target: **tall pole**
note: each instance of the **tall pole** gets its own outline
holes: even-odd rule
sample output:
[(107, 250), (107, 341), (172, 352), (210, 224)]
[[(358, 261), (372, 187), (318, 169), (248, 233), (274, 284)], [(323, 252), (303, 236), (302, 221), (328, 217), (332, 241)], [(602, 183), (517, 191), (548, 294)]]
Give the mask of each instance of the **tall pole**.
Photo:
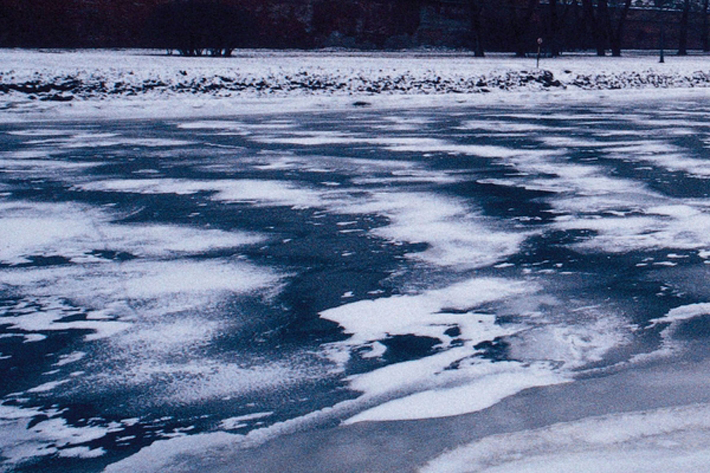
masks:
[(542, 38), (538, 38), (537, 41), (537, 46), (538, 44), (537, 51), (537, 55), (536, 68), (540, 69), (539, 68), (539, 66), (541, 54), (541, 48), (543, 41), (543, 39)]

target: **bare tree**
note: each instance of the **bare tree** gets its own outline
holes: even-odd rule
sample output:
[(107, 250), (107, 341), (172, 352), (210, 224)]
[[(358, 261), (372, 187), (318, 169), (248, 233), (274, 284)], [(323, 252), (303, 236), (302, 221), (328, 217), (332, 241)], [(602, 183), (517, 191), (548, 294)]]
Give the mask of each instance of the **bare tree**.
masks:
[[(607, 14), (606, 27), (612, 53), (612, 56), (617, 57), (621, 57), (621, 49), (625, 25), (632, 2), (632, 0), (623, 0), (623, 2), (617, 2), (615, 6), (616, 14), (616, 20), (615, 24), (609, 13), (609, 9), (607, 7)], [(606, 0), (602, 1), (606, 4)]]
[(558, 55), (568, 48), (577, 49), (585, 47), (588, 36), (585, 31), (583, 16), (581, 17), (580, 0), (547, 0), (548, 4), (544, 11), (545, 34), (544, 38), (549, 50), (550, 54), (554, 56)]
[(709, 7), (710, 9), (710, 0), (703, 0), (702, 11), (702, 30), (701, 35), (702, 47), (704, 52), (710, 52), (710, 46), (709, 21), (708, 17), (710, 14)]
[[(680, 18), (677, 25), (678, 48), (677, 53), (680, 57), (687, 55), (691, 22), (691, 16), (697, 14), (702, 17), (700, 35), (703, 50), (708, 51), (710, 47), (708, 43), (708, 0), (654, 0), (654, 5), (658, 8), (660, 12), (673, 12), (674, 16), (680, 13)], [(661, 21), (661, 31), (663, 37), (665, 35), (666, 23), (663, 18)]]
[(593, 42), (598, 56), (606, 56), (606, 39), (601, 25), (596, 14), (593, 2), (592, 0), (582, 0), (585, 22), (588, 30), (590, 30)]
[(560, 52), (560, 24), (558, 8), (558, 0), (548, 0), (548, 36), (547, 40), (549, 45), (550, 52), (552, 56), (558, 56)]
[(539, 3), (539, 0), (527, 0), (526, 5), (521, 15), (518, 10), (517, 3), (515, 0), (508, 0), (508, 7), (510, 23), (510, 30), (513, 38), (513, 46), (515, 50), (516, 56), (520, 57), (524, 56), (528, 50), (527, 38), (528, 32), (535, 10)]
[(550, 52), (553, 56), (559, 55), (564, 50), (571, 47), (576, 49), (588, 46), (589, 35), (584, 25), (584, 20), (585, 16), (583, 11), (580, 7), (580, 0), (547, 0), (548, 4), (546, 10), (546, 34), (545, 38)]
[(588, 26), (591, 30), (594, 43), (598, 56), (606, 56), (606, 49), (611, 49), (612, 55), (616, 57), (621, 56), (621, 48), (623, 39), (623, 35), (627, 17), (632, 4), (632, 0), (613, 0), (611, 5), (608, 0), (597, 0), (596, 4), (591, 0), (582, 0), (586, 19)]
[(690, 14), (691, 0), (683, 0), (682, 7), (681, 19), (679, 27), (679, 37), (678, 50), (677, 54), (680, 56), (687, 56), (688, 33), (689, 19)]
[(484, 7), (484, 0), (469, 0), (468, 4), (469, 10), (472, 46), (473, 48), (475, 57), (485, 57), (484, 43), (483, 39), (484, 35), (482, 27), (482, 15)]
[(248, 44), (250, 33), (250, 29), (245, 12), (228, 4), (215, 0), (174, 0), (163, 5), (157, 9), (149, 23), (154, 44), (169, 51), (174, 49), (184, 56), (199, 56), (208, 55), (222, 57), (229, 57), (235, 48)]

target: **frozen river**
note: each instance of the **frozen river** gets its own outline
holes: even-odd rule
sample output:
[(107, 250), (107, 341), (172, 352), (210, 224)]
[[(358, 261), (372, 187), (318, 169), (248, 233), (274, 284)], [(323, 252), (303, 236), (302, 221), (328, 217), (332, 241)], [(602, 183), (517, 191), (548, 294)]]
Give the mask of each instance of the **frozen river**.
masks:
[(97, 471), (160, 440), (166, 451), (188, 450), (192, 438), (201, 445), (254, 445), (292, 433), (372, 421), (435, 419), (480, 412), (527, 388), (562, 385), (577, 379), (603, 378), (650, 362), (705, 359), (710, 328), (710, 103), (701, 99), (601, 105), (462, 107), (385, 111), (356, 106), (349, 111), (242, 116), (230, 118), (0, 124), (0, 445), (1, 471)]

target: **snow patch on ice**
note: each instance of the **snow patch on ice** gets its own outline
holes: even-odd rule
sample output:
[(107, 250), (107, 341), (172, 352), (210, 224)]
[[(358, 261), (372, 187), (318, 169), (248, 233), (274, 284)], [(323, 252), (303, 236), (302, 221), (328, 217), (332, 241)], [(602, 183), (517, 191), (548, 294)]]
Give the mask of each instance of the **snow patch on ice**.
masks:
[(434, 138), (400, 138), (398, 139), (384, 139), (378, 140), (378, 144), (383, 145), (388, 150), (398, 152), (431, 153), (443, 153), (455, 155), (461, 155), (474, 156), (484, 158), (508, 158), (525, 156), (526, 157), (534, 157), (554, 155), (556, 151), (549, 151), (529, 149), (523, 149), (507, 148), (502, 146), (474, 144), (460, 144)]
[(61, 457), (89, 458), (96, 458), (105, 455), (106, 451), (102, 448), (97, 448), (91, 449), (91, 448), (82, 446), (82, 447), (65, 448), (59, 451), (58, 454)]
[(283, 362), (262, 363), (257, 366), (244, 366), (240, 364), (207, 357), (197, 351), (190, 360), (182, 356), (177, 359), (172, 359), (167, 352), (155, 352), (141, 353), (135, 348), (127, 348), (128, 344), (124, 345), (125, 353), (113, 353), (113, 363), (121, 366), (122, 374), (107, 380), (100, 374), (86, 376), (86, 382), (99, 384), (94, 388), (110, 392), (118, 387), (125, 389), (140, 386), (151, 389), (151, 394), (142, 399), (145, 408), (173, 403), (188, 404), (222, 399), (227, 396), (241, 395), (285, 388), (319, 376), (318, 370), (312, 370), (307, 366), (300, 366)]
[[(22, 296), (15, 302), (4, 304), (2, 319), (7, 328), (28, 341), (45, 339), (49, 332), (78, 331), (86, 342), (92, 342), (92, 357), (86, 360), (86, 352), (75, 352), (59, 359), (55, 366), (75, 365), (80, 371), (74, 376), (51, 380), (30, 388), (25, 392), (40, 396), (52, 391), (85, 391), (88, 385), (94, 391), (110, 390), (133, 384), (152, 383), (169, 377), (172, 381), (162, 391), (155, 389), (141, 402), (150, 403), (197, 400), (202, 396), (215, 397), (243, 389), (257, 389), (310, 375), (297, 373), (289, 366), (274, 368), (271, 375), (213, 359), (201, 350), (229, 324), (238, 323), (220, 316), (219, 305), (240, 297), (264, 297), (279, 290), (280, 274), (235, 258), (194, 259), (185, 257), (218, 249), (230, 249), (263, 241), (261, 235), (155, 224), (147, 225), (112, 223), (116, 216), (108, 212), (73, 204), (0, 203), (0, 230), (10, 238), (0, 240), (0, 257), (12, 265), (1, 270), (3, 286)], [(72, 263), (46, 266), (25, 266), (34, 256), (62, 256)], [(103, 372), (95, 373), (96, 366), (102, 367)]]
[[(214, 433), (193, 435), (158, 441), (122, 461), (109, 465), (104, 469), (105, 473), (133, 473), (137, 471), (150, 472), (159, 472), (170, 471), (176, 473), (186, 473), (195, 471), (195, 466), (190, 464), (189, 457), (200, 458), (199, 464), (212, 460), (216, 465), (228, 453), (233, 453), (244, 439), (244, 435), (237, 435), (224, 432), (216, 432)], [(179, 456), (183, 460), (176, 460)]]
[(390, 240), (412, 243), (425, 242), (429, 247), (422, 252), (412, 253), (410, 257), (438, 266), (480, 267), (490, 265), (515, 252), (526, 235), (520, 232), (508, 232), (494, 227), (492, 220), (489, 226), (487, 220), (473, 209), (467, 208), (459, 201), (434, 194), (421, 193), (377, 191), (373, 193), (361, 203), (346, 203), (335, 210), (343, 213), (364, 214), (377, 214), (385, 216), (390, 220), (389, 225), (371, 230), (373, 234)]
[[(546, 362), (547, 358), (525, 364), (515, 361), (492, 363), (476, 356), (476, 346), (482, 342), (511, 336), (529, 329), (526, 325), (498, 325), (494, 315), (476, 312), (475, 308), (482, 304), (529, 295), (539, 289), (533, 284), (500, 279), (473, 279), (441, 289), (426, 291), (418, 295), (406, 295), (355, 302), (322, 312), (321, 317), (339, 323), (350, 338), (332, 346), (334, 361), (344, 362), (348, 359), (338, 355), (358, 347), (371, 347), (374, 351), (390, 337), (398, 335), (411, 335), (439, 339), (441, 351), (419, 359), (396, 363), (350, 378), (350, 388), (362, 392), (361, 402), (377, 404), (350, 418), (347, 423), (364, 421), (427, 418), (462, 414), (486, 408), (506, 397), (529, 387), (564, 382), (568, 379), (566, 375)], [(386, 348), (382, 345), (377, 352), (386, 356)], [(457, 345), (451, 345), (455, 337)]]
[(235, 430), (249, 425), (249, 421), (257, 420), (272, 416), (274, 412), (260, 412), (262, 413), (257, 413), (234, 417), (222, 420), (219, 425), (220, 428), (226, 430)]
[[(539, 121), (524, 123), (491, 119), (486, 120), (467, 120), (460, 124), (456, 129), (488, 133), (493, 132), (497, 134), (504, 133), (524, 133), (548, 131), (550, 127), (537, 122)], [(559, 128), (555, 127), (554, 130), (559, 132)]]
[(144, 194), (166, 194), (189, 195), (204, 192), (212, 192), (212, 200), (239, 203), (249, 203), (268, 206), (284, 206), (305, 208), (321, 206), (322, 202), (319, 193), (305, 187), (301, 187), (291, 182), (281, 181), (255, 180), (228, 180), (202, 181), (183, 179), (124, 179), (116, 180), (95, 181), (77, 186), (78, 189), (89, 191), (114, 192), (128, 192)]
[(60, 255), (74, 262), (96, 262), (101, 261), (96, 252), (107, 251), (124, 252), (129, 256), (162, 257), (179, 254), (194, 254), (218, 249), (235, 248), (263, 241), (263, 236), (244, 232), (232, 232), (157, 224), (141, 225), (133, 224), (125, 225), (109, 223), (115, 216), (93, 208), (77, 204), (47, 204), (24, 202), (0, 203), (0, 261), (15, 265), (30, 262), (29, 256), (53, 256)]
[(688, 320), (701, 316), (710, 315), (710, 303), (698, 303), (677, 307), (672, 309), (663, 317), (652, 319), (652, 325), (671, 323)]
[[(435, 138), (409, 136), (389, 137), (376, 137), (328, 131), (311, 131), (307, 132), (292, 132), (287, 135), (273, 136), (261, 136), (253, 139), (258, 142), (267, 143), (287, 144), (305, 146), (338, 145), (373, 145), (380, 146), (387, 150), (395, 152), (440, 153), (455, 155), (461, 155), (476, 156), (484, 158), (506, 158), (515, 156), (546, 154), (536, 150), (526, 150), (507, 148), (502, 146), (486, 145), (459, 144)], [(554, 154), (551, 150), (547, 154)]]
[[(596, 236), (577, 245), (581, 248), (601, 248), (613, 252), (624, 252), (636, 250), (647, 250), (661, 248), (692, 249), (702, 249), (710, 246), (710, 216), (703, 209), (679, 203), (675, 205), (647, 206), (643, 215), (618, 217), (613, 215), (600, 218), (593, 216), (570, 219), (559, 219), (555, 226), (564, 229), (588, 229), (596, 232)], [(643, 208), (643, 201), (635, 203), (637, 207)], [(634, 201), (628, 200), (625, 206), (634, 205)]]
[[(463, 414), (486, 408), (509, 396), (529, 387), (567, 382), (574, 370), (602, 359), (609, 351), (628, 342), (632, 328), (618, 316), (600, 311), (596, 306), (574, 308), (545, 295), (534, 282), (479, 278), (414, 294), (359, 301), (324, 311), (319, 316), (338, 323), (351, 338), (332, 345), (329, 354), (334, 362), (344, 364), (350, 359), (347, 354), (356, 351), (365, 357), (379, 356), (386, 357), (388, 339), (401, 335), (425, 337), (439, 341), (425, 357), (392, 364), (350, 378), (349, 388), (362, 392), (361, 402), (372, 404), (367, 409), (353, 416), (347, 422), (425, 418)], [(518, 316), (518, 323), (499, 324), (496, 316), (476, 309), (493, 304)], [(507, 353), (507, 361), (492, 362), (484, 357), (485, 347), (494, 347), (497, 342)], [(575, 312), (574, 323), (570, 323), (570, 311)], [(526, 300), (525, 304), (517, 304), (515, 300)]]
[(27, 141), (26, 144), (42, 147), (51, 148), (53, 153), (58, 149), (72, 150), (82, 148), (95, 148), (125, 146), (150, 147), (181, 147), (195, 144), (195, 142), (183, 140), (144, 138), (135, 138), (123, 137), (115, 133), (76, 133), (69, 136), (56, 137)]
[(11, 467), (21, 466), (25, 462), (44, 456), (55, 455), (70, 457), (90, 458), (106, 454), (103, 449), (91, 449), (83, 444), (102, 438), (112, 430), (116, 425), (103, 426), (89, 425), (78, 427), (70, 425), (66, 420), (61, 418), (59, 412), (51, 409), (44, 412), (34, 408), (24, 408), (2, 404), (0, 408), (0, 426), (4, 435), (0, 437), (0, 449), (7, 465)]
[(548, 366), (523, 366), (517, 363), (482, 364), (468, 370), (467, 375), (476, 378), (463, 385), (448, 388), (442, 387), (417, 393), (390, 401), (356, 415), (346, 420), (346, 424), (369, 421), (407, 420), (453, 416), (479, 411), (489, 407), (510, 396), (530, 387), (551, 385), (570, 381), (565, 377), (550, 370)]
[(64, 136), (68, 133), (64, 130), (60, 129), (46, 129), (38, 128), (36, 129), (18, 130), (12, 131), (8, 131), (7, 133), (14, 136), (31, 137), (58, 136)]
[[(338, 323), (351, 336), (347, 343), (358, 344), (384, 339), (387, 335), (408, 334), (415, 334), (419, 336), (429, 336), (441, 339), (451, 338), (442, 333), (454, 325), (462, 328), (462, 336), (467, 339), (480, 341), (488, 340), (508, 332), (494, 323), (494, 316), (475, 313), (472, 309), (484, 303), (536, 291), (536, 287), (528, 283), (499, 279), (473, 279), (441, 289), (430, 290), (418, 295), (405, 295), (354, 302), (321, 312), (321, 317)], [(457, 311), (465, 310), (463, 314)]]
[(132, 263), (125, 263), (122, 269), (127, 273), (133, 273), (133, 277), (125, 283), (126, 294), (131, 298), (148, 299), (161, 296), (207, 292), (222, 292), (246, 293), (268, 285), (274, 282), (274, 276), (265, 270), (255, 268), (245, 263), (225, 262), (211, 262), (174, 261), (176, 262), (155, 262), (150, 264)]

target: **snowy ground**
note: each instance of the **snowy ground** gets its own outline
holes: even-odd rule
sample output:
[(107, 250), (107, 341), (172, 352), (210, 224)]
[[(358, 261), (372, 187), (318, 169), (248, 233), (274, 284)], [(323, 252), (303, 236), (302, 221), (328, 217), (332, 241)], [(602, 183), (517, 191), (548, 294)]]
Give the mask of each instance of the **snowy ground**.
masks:
[[(706, 57), (670, 58), (664, 66), (648, 55), (626, 58), (567, 57), (542, 63), (548, 73), (534, 70), (534, 60), (496, 57), (482, 61), (456, 54), (347, 54), (248, 52), (228, 60), (178, 58), (123, 51), (72, 52), (2, 51), (3, 83), (50, 89), (6, 92), (0, 114), (0, 365), (5, 372), (0, 409), (0, 470), (95, 471), (114, 461), (108, 471), (229, 471), (237, 461), (245, 471), (435, 471), (545, 471), (542, 465), (600, 467), (600, 458), (653, 467), (662, 456), (665, 471), (683, 471), (707, 461), (708, 409), (707, 355), (710, 294), (706, 282), (710, 251), (709, 89), (702, 88)], [(215, 77), (238, 77), (281, 86), (232, 90)], [(304, 75), (344, 87), (283, 86)], [(403, 89), (373, 92), (363, 88), (404, 76)], [(506, 85), (482, 92), (481, 79)], [(611, 78), (630, 90), (608, 90)], [(574, 81), (599, 74), (590, 86)]]
[(380, 53), (276, 51), (238, 51), (232, 59), (168, 57), (163, 51), (123, 50), (58, 51), (53, 50), (0, 50), (0, 119), (7, 121), (46, 116), (141, 116), (220, 115), (273, 110), (327, 108), (359, 102), (363, 105), (387, 106), (426, 105), (433, 96), (449, 96), (449, 101), (499, 101), (503, 91), (515, 95), (541, 91), (559, 97), (561, 101), (590, 99), (584, 91), (629, 90), (655, 93), (659, 89), (684, 89), (710, 86), (710, 66), (708, 56), (699, 55), (683, 57), (667, 55), (666, 64), (660, 64), (655, 52), (629, 52), (622, 58), (600, 58), (590, 55), (568, 55), (554, 59), (543, 59), (537, 69), (535, 59), (493, 54), (483, 60), (464, 53), (430, 52), (400, 52)]

